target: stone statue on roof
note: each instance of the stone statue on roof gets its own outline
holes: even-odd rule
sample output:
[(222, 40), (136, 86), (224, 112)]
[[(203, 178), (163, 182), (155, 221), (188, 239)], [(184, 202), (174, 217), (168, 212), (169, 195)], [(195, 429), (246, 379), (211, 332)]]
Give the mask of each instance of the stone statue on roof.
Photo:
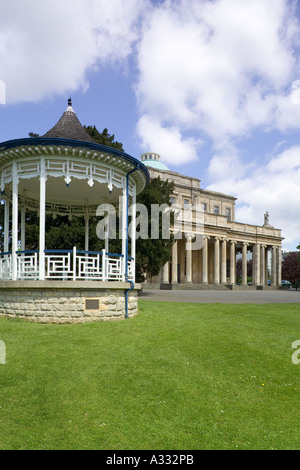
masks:
[(268, 210), (264, 215), (264, 226), (266, 227), (270, 227), (269, 219), (269, 215)]

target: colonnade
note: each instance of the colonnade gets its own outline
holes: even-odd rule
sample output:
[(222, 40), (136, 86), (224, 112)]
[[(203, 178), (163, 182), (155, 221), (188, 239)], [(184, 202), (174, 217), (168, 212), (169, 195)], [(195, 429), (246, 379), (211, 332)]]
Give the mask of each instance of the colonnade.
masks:
[[(228, 285), (235, 285), (237, 281), (236, 266), (238, 252), (242, 260), (242, 277), (241, 286), (247, 286), (247, 273), (248, 251), (252, 252), (252, 285), (257, 286), (264, 286), (268, 285), (269, 270), (269, 258), (270, 260), (271, 286), (276, 287), (281, 284), (281, 259), (282, 255), (281, 246), (251, 241), (247, 241), (235, 240), (224, 237), (208, 236), (204, 236), (201, 249), (197, 251), (197, 263), (193, 264), (194, 256), (192, 246), (192, 236), (188, 235), (183, 242), (176, 241), (172, 247), (171, 260), (163, 266), (161, 280), (163, 284), (171, 284), (175, 285), (181, 283), (192, 284), (195, 277), (200, 280), (197, 282), (201, 284)], [(180, 276), (179, 267), (179, 259), (183, 257), (179, 251), (183, 249), (183, 245), (185, 250), (185, 276)]]

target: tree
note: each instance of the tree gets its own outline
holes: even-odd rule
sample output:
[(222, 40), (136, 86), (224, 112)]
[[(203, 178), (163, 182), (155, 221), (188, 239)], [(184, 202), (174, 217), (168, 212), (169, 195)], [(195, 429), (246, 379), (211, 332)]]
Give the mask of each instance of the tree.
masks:
[[(174, 182), (162, 181), (159, 177), (151, 180), (150, 182), (143, 192), (137, 196), (137, 203), (142, 204), (147, 208), (148, 214), (148, 235), (147, 239), (138, 238), (136, 242), (136, 278), (137, 282), (143, 282), (146, 275), (153, 277), (159, 274), (160, 270), (163, 266), (169, 260), (172, 246), (174, 242), (174, 237), (170, 232), (170, 238), (163, 238), (163, 223), (162, 218), (160, 215), (158, 229), (159, 239), (151, 239), (151, 217), (152, 209), (151, 205), (155, 204), (159, 206), (166, 205), (170, 207), (171, 206), (170, 199), (174, 189)], [(172, 211), (170, 214), (170, 225), (171, 227), (175, 219)]]
[(111, 147), (115, 148), (121, 151), (125, 151), (123, 149), (122, 143), (115, 141), (115, 134), (111, 135), (108, 133), (108, 129), (106, 127), (101, 133), (97, 130), (96, 126), (84, 126), (85, 129), (93, 140), (97, 143)]
[(300, 281), (300, 265), (298, 259), (298, 253), (294, 252), (290, 253), (284, 257), (284, 259), (282, 263), (282, 278), (289, 281), (294, 285), (299, 279)]

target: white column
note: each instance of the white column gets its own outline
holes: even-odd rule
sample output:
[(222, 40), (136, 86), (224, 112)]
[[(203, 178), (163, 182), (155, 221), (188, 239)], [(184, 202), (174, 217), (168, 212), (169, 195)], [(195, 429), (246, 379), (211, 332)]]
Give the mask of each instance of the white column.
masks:
[(228, 284), (227, 283), (227, 240), (225, 239), (223, 239), (221, 243), (221, 283), (224, 285)]
[(17, 164), (15, 160), (13, 160), (13, 166), (12, 171), (13, 181), (12, 204), (12, 280), (17, 280), (17, 257), (16, 252), (18, 248), (18, 181), (17, 168)]
[(4, 215), (4, 252), (8, 252), (9, 250), (9, 222), (10, 206), (10, 202), (7, 197), (5, 200)]
[(247, 286), (247, 251), (248, 245), (247, 243), (243, 243), (242, 250), (242, 284), (243, 286)]
[(77, 265), (77, 259), (76, 246), (74, 246), (73, 249), (73, 281), (76, 281)]
[(235, 241), (231, 241), (230, 254), (230, 283), (231, 285), (235, 285), (236, 283), (236, 246), (235, 248), (236, 243)]
[(178, 284), (178, 273), (177, 268), (178, 263), (177, 246), (177, 240), (172, 246), (172, 284)]
[(123, 281), (125, 281), (126, 263), (126, 256), (127, 236), (127, 216), (126, 218), (127, 212), (127, 197), (126, 182), (126, 178), (124, 181), (124, 185), (122, 201), (122, 218), (121, 216), (122, 222), (121, 228), (122, 238), (122, 245), (123, 265)]
[(202, 258), (202, 283), (207, 284), (208, 282), (208, 241), (209, 237), (204, 237), (203, 239)]
[(26, 209), (24, 205), (23, 205), (21, 209), (21, 251), (25, 251), (25, 215)]
[(216, 237), (214, 241), (214, 284), (220, 284), (220, 242), (219, 238)]
[(39, 280), (45, 280), (45, 252), (44, 254), (45, 246), (45, 217), (46, 195), (46, 182), (45, 161), (45, 157), (41, 157), (40, 166), (40, 199), (39, 222)]
[(88, 251), (89, 249), (89, 214), (88, 207), (85, 207), (85, 251)]
[(133, 281), (135, 282), (135, 270), (136, 260), (135, 262), (136, 254), (136, 187), (134, 187), (134, 191), (132, 200), (131, 213), (131, 257), (133, 258), (134, 272), (134, 277)]

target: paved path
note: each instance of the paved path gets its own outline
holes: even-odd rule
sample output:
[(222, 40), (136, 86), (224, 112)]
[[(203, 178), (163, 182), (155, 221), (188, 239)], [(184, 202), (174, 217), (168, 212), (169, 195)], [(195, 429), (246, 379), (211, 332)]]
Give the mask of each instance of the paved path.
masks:
[(300, 303), (300, 291), (292, 290), (285, 291), (281, 290), (277, 291), (271, 290), (258, 291), (254, 290), (229, 291), (213, 290), (177, 290), (170, 291), (162, 290), (148, 290), (144, 289), (139, 295), (139, 298), (149, 300), (181, 302), (202, 303), (222, 303), (235, 304), (252, 303), (256, 304), (273, 303)]

